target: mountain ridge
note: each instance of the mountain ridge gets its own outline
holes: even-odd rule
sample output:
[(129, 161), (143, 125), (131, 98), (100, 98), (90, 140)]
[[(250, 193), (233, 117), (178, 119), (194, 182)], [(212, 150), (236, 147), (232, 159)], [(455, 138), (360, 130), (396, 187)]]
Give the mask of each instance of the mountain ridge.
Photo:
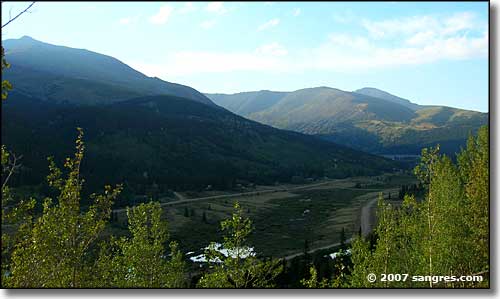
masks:
[[(155, 77), (149, 77), (136, 70), (114, 57), (83, 49), (79, 49), (42, 42), (27, 36), (17, 39), (10, 39), (2, 40), (2, 45), (5, 49), (5, 54), (11, 66), (3, 72), (5, 78), (22, 90), (36, 97), (48, 100), (66, 101), (71, 103), (80, 104), (110, 103), (141, 95), (154, 95), (167, 94), (181, 97), (215, 106), (215, 104), (198, 91), (190, 87), (165, 81)], [(74, 84), (74, 80), (85, 80), (88, 86), (87, 97), (81, 98), (81, 94), (75, 92), (71, 89), (65, 89), (66, 84)], [(115, 90), (120, 88), (129, 92), (130, 96), (113, 98), (108, 95), (103, 95), (102, 89), (103, 85), (108, 85), (107, 89)], [(38, 75), (26, 80), (25, 71), (31, 72), (35, 71)], [(20, 76), (25, 80), (19, 80)]]
[[(420, 105), (375, 88), (364, 88), (351, 92), (329, 87), (318, 87), (314, 88), (306, 88), (284, 93), (278, 101), (273, 101), (263, 109), (255, 109), (250, 113), (243, 113), (235, 109), (240, 100), (227, 94), (223, 102), (217, 94), (205, 94), (217, 104), (248, 118), (283, 129), (288, 129), (307, 134), (316, 135), (331, 141), (353, 148), (377, 154), (386, 154), (395, 152), (403, 154), (419, 154), (422, 147), (440, 143), (455, 144), (455, 147), (449, 146), (450, 154), (459, 150), (460, 146), (465, 144), (465, 140), (469, 133), (473, 133), (482, 125), (487, 124), (488, 114), (480, 112), (467, 110), (444, 106), (430, 105)], [(246, 92), (248, 98), (256, 98), (260, 92)]]

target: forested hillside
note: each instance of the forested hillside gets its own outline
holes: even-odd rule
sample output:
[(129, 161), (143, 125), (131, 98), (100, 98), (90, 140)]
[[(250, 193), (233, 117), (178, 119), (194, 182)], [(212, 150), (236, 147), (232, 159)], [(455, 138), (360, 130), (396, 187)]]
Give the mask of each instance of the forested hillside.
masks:
[(315, 137), (287, 131), (283, 131), (242, 118), (222, 109), (170, 96), (144, 97), (105, 106), (80, 106), (53, 104), (13, 92), (2, 108), (2, 140), (12, 151), (23, 155), (23, 169), (12, 183), (18, 185), (39, 184), (47, 174), (46, 156), (53, 155), (60, 160), (71, 152), (71, 139), (75, 137), (75, 127), (82, 127), (86, 133), (88, 153), (82, 171), (90, 190), (95, 190), (103, 179), (110, 183), (126, 183), (127, 191), (134, 194), (143, 194), (153, 185), (159, 186), (158, 193), (164, 193), (169, 189), (179, 190), (202, 189), (210, 185), (218, 189), (232, 188), (238, 179), (259, 184), (273, 184), (277, 182), (288, 182), (295, 176), (316, 178), (326, 176), (333, 178), (341, 178), (353, 175), (370, 175), (390, 170), (397, 165), (390, 161), (321, 140)]

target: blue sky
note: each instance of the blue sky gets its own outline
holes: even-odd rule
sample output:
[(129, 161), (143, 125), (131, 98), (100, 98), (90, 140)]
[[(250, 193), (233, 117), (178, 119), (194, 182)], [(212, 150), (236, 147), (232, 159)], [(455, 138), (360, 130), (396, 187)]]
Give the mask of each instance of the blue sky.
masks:
[[(55, 2), (50, 3), (36, 3), (30, 12), (6, 27), (2, 32), (2, 39), (17, 38), (26, 35), (45, 42), (90, 50), (115, 57), (149, 76), (156, 76), (168, 81), (189, 85), (203, 92), (217, 92), (228, 93), (257, 90), (291, 91), (307, 87), (328, 86), (350, 91), (364, 87), (376, 87), (421, 104), (445, 105), (488, 112), (488, 2), (290, 2), (286, 3), (264, 2), (103, 2), (89, 2), (65, 3)], [(9, 10), (13, 16), (29, 3), (2, 3), (2, 25), (9, 17)]]

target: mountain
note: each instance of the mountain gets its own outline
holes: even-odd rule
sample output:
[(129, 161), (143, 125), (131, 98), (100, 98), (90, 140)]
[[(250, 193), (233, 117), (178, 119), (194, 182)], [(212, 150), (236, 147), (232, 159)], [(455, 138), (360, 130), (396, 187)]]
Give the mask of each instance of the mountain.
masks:
[[(279, 99), (275, 96), (266, 101), (265, 94), (261, 91), (245, 93), (247, 99), (258, 98), (260, 103), (265, 102), (268, 106), (254, 105), (257, 108), (245, 113), (234, 109), (234, 103), (240, 103), (241, 94), (225, 95), (223, 99), (212, 94), (207, 94), (215, 103), (250, 119), (279, 128), (291, 130), (312, 135), (317, 135), (327, 140), (353, 148), (377, 154), (420, 154), (421, 148), (441, 144), (443, 152), (451, 154), (459, 150), (460, 146), (464, 144), (469, 133), (474, 133), (479, 127), (488, 123), (488, 114), (442, 106), (422, 106), (375, 88), (365, 88), (350, 92), (328, 87), (318, 87), (298, 90), (293, 92), (279, 93)], [(244, 104), (252, 107), (252, 102)]]
[(323, 87), (317, 88), (309, 88), (300, 90), (290, 93), (273, 106), (264, 110), (255, 113), (251, 115), (253, 119), (280, 127), (303, 131), (309, 134), (324, 134), (331, 131), (330, 125), (334, 126), (337, 123), (349, 121), (361, 121), (374, 119), (396, 121), (405, 121), (415, 116), (413, 111), (401, 105), (387, 105), (387, 101), (377, 98), (342, 91), (338, 89)]
[(359, 89), (353, 92), (365, 95), (382, 99), (405, 106), (413, 110), (418, 110), (422, 108), (420, 105), (413, 103), (406, 99), (401, 98), (384, 91), (375, 88), (365, 87), (366, 88)]
[(210, 105), (214, 105), (207, 97), (190, 87), (149, 77), (137, 71), (115, 58), (86, 50), (54, 45), (38, 41), (30, 37), (25, 36), (19, 39), (10, 39), (2, 41), (2, 45), (5, 49), (5, 54), (11, 67), (3, 72), (2, 76), (16, 86), (16, 91), (48, 101), (64, 102), (83, 105), (94, 104), (112, 103), (122, 101), (140, 96), (153, 95), (171, 95), (188, 99)]
[[(144, 95), (139, 87), (159, 81), (144, 76), (113, 58), (86, 51), (49, 45), (25, 39), (17, 40), (17, 47), (9, 47), (5, 57), (12, 66), (5, 74), (7, 79), (11, 79), (14, 88), (2, 104), (2, 143), (19, 155), (23, 155), (22, 169), (12, 182), (15, 186), (34, 185), (43, 182), (48, 172), (46, 157), (53, 156), (57, 162), (74, 153), (74, 142), (77, 127), (83, 128), (86, 151), (81, 173), (86, 181), (86, 191), (91, 192), (101, 188), (103, 183), (124, 183), (126, 194), (146, 194), (154, 189), (162, 195), (169, 190), (185, 190), (202, 189), (210, 185), (216, 188), (230, 188), (242, 181), (260, 184), (296, 181), (302, 178), (317, 178), (325, 176), (339, 178), (355, 175), (370, 175), (392, 170), (399, 165), (389, 160), (332, 143), (317, 137), (278, 129), (244, 118), (214, 104), (210, 100), (204, 101), (205, 96), (187, 98), (170, 94)], [(63, 65), (78, 57), (88, 56), (88, 60), (75, 62), (71, 68)], [(182, 92), (195, 91), (187, 86), (178, 86)], [(125, 81), (136, 90), (129, 94)], [(157, 87), (167, 90), (171, 85), (163, 83)], [(37, 49), (48, 56), (47, 60), (37, 53)], [(26, 55), (28, 50), (34, 56)]]
[(275, 104), (289, 93), (285, 92), (276, 92), (265, 90), (257, 92), (245, 92), (233, 94), (204, 94), (208, 97), (221, 106), (239, 115), (249, 115), (255, 112), (267, 109)]

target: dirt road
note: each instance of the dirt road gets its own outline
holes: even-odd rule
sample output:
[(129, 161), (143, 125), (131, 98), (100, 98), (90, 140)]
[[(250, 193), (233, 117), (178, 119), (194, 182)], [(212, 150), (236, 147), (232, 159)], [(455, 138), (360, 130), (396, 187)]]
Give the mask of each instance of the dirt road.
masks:
[[(241, 197), (245, 196), (260, 195), (269, 193), (294, 191), (313, 188), (316, 187), (333, 183), (333, 182), (342, 181), (346, 179), (340, 179), (338, 180), (330, 180), (326, 182), (317, 183), (313, 184), (303, 185), (296, 187), (288, 187), (290, 188), (282, 187), (273, 189), (257, 191), (246, 192), (233, 194), (221, 195), (204, 197), (192, 198), (186, 198), (178, 192), (174, 192), (176, 197), (181, 199), (169, 202), (161, 203), (161, 206), (169, 206), (179, 204), (208, 200), (230, 198)], [(113, 210), (113, 211), (118, 213), (126, 211), (126, 208), (122, 208)]]
[[(378, 197), (378, 192), (366, 202), (361, 209), (360, 218), (360, 224), (363, 237), (367, 235), (372, 231), (375, 219), (373, 211), (373, 206), (377, 203)], [(307, 253), (312, 253), (316, 251), (331, 248), (340, 246), (340, 242), (337, 242), (312, 249)], [(289, 260), (304, 254), (303, 252), (299, 252), (294, 254), (283, 257), (285, 260)], [(347, 240), (346, 239), (346, 243), (350, 243), (353, 239), (351, 238)], [(352, 189), (350, 188), (342, 188), (345, 189)], [(394, 191), (393, 189), (389, 191)]]
[(371, 211), (374, 205), (377, 201), (378, 200), (378, 196), (371, 199), (363, 206), (361, 210), (360, 221), (361, 231), (362, 235), (366, 237), (371, 231), (372, 229), (372, 217), (373, 213), (371, 213)]

